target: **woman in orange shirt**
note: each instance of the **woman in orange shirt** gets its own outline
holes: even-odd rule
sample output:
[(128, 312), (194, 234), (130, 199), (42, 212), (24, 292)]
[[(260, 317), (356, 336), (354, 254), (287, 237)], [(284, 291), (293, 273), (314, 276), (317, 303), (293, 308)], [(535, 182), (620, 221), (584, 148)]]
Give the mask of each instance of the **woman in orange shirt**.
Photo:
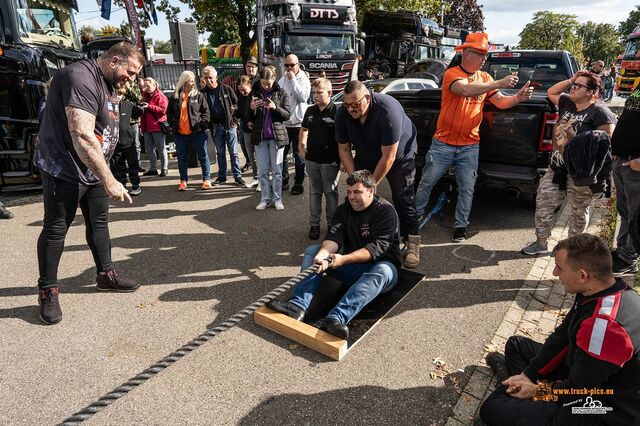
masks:
[(210, 112), (204, 95), (197, 90), (195, 82), (195, 75), (190, 71), (184, 71), (181, 75), (176, 86), (175, 92), (171, 99), (167, 113), (167, 120), (174, 132), (180, 177), (179, 191), (186, 191), (188, 178), (188, 159), (189, 145), (193, 148), (201, 165), (203, 182), (200, 189), (210, 189), (210, 164), (207, 152), (207, 136), (206, 132), (210, 118)]

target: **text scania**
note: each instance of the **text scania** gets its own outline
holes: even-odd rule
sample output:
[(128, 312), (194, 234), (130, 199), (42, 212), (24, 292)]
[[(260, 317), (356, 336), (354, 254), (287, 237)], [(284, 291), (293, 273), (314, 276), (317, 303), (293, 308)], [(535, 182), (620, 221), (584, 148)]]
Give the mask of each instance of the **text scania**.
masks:
[(339, 17), (339, 13), (334, 9), (326, 9), (314, 8), (310, 8), (310, 18), (315, 19), (338, 19)]
[(338, 69), (338, 64), (334, 63), (311, 63), (308, 65), (309, 69)]

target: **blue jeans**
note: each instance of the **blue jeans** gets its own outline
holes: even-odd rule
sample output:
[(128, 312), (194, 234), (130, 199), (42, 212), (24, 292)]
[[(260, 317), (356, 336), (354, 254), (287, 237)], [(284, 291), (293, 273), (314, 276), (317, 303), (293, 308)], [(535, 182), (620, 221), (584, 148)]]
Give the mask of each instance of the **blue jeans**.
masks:
[[(268, 140), (264, 140), (259, 144), (255, 146), (255, 153), (261, 188), (261, 202), (269, 203), (274, 202), (282, 202), (282, 172), (283, 148), (279, 147), (275, 140), (272, 139)], [(272, 181), (269, 180), (269, 171), (272, 175)]]
[(165, 143), (166, 136), (160, 131), (158, 132), (144, 132), (144, 139), (146, 151), (148, 155), (150, 164), (149, 169), (151, 171), (157, 171), (157, 164), (158, 156), (160, 156), (161, 166), (162, 170), (168, 170), (168, 155)]
[[(398, 273), (395, 265), (387, 261), (377, 261), (379, 262), (347, 264), (337, 269), (328, 269), (326, 273), (350, 287), (334, 308), (328, 313), (327, 317), (335, 318), (342, 324), (347, 324), (369, 303), (378, 295), (389, 291), (396, 285), (398, 278)], [(301, 281), (296, 287), (293, 296), (289, 301), (306, 311), (309, 307), (314, 295), (318, 291), (322, 281), (322, 275), (314, 274)], [(311, 245), (306, 248), (303, 258), (301, 270), (305, 270), (313, 264), (313, 259), (320, 249), (320, 245)]]
[(458, 198), (455, 213), (455, 228), (468, 226), (477, 174), (479, 151), (479, 145), (455, 146), (433, 139), (430, 149), (426, 155), (421, 180), (416, 191), (416, 206), (418, 217), (423, 217), (433, 188), (451, 165), (455, 167), (456, 182), (458, 187)]
[(189, 135), (175, 134), (175, 139), (180, 177), (180, 181), (188, 181), (188, 163), (189, 145), (193, 148), (200, 163), (202, 171), (202, 175), (203, 181), (210, 180), (210, 165), (207, 150), (207, 133), (203, 131)]
[(237, 128), (225, 129), (224, 125), (217, 123), (212, 131), (213, 135), (213, 138), (217, 153), (218, 175), (218, 180), (223, 181), (227, 180), (226, 148), (228, 148), (230, 157), (233, 176), (237, 179), (242, 177), (237, 148), (238, 143), (237, 132)]

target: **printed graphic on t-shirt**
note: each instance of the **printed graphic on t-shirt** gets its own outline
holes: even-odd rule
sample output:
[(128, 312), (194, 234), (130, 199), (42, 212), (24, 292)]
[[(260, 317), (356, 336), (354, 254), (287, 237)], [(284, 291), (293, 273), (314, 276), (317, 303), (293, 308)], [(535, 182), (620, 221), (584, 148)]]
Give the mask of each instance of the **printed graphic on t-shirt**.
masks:
[(638, 87), (627, 99), (624, 106), (625, 110), (636, 111), (640, 111), (640, 86), (638, 86)]

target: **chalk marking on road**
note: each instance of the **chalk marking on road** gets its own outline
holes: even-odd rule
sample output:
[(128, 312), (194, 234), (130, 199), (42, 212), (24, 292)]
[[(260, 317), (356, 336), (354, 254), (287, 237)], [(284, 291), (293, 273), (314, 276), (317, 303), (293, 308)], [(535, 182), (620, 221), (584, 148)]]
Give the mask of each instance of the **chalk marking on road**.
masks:
[(488, 259), (484, 261), (473, 259), (457, 253), (457, 251), (463, 248), (468, 247), (466, 246), (460, 246), (452, 250), (452, 254), (456, 257), (460, 259), (480, 264), (486, 264), (490, 262), (496, 255), (496, 251), (491, 250), (487, 252), (491, 253)]

